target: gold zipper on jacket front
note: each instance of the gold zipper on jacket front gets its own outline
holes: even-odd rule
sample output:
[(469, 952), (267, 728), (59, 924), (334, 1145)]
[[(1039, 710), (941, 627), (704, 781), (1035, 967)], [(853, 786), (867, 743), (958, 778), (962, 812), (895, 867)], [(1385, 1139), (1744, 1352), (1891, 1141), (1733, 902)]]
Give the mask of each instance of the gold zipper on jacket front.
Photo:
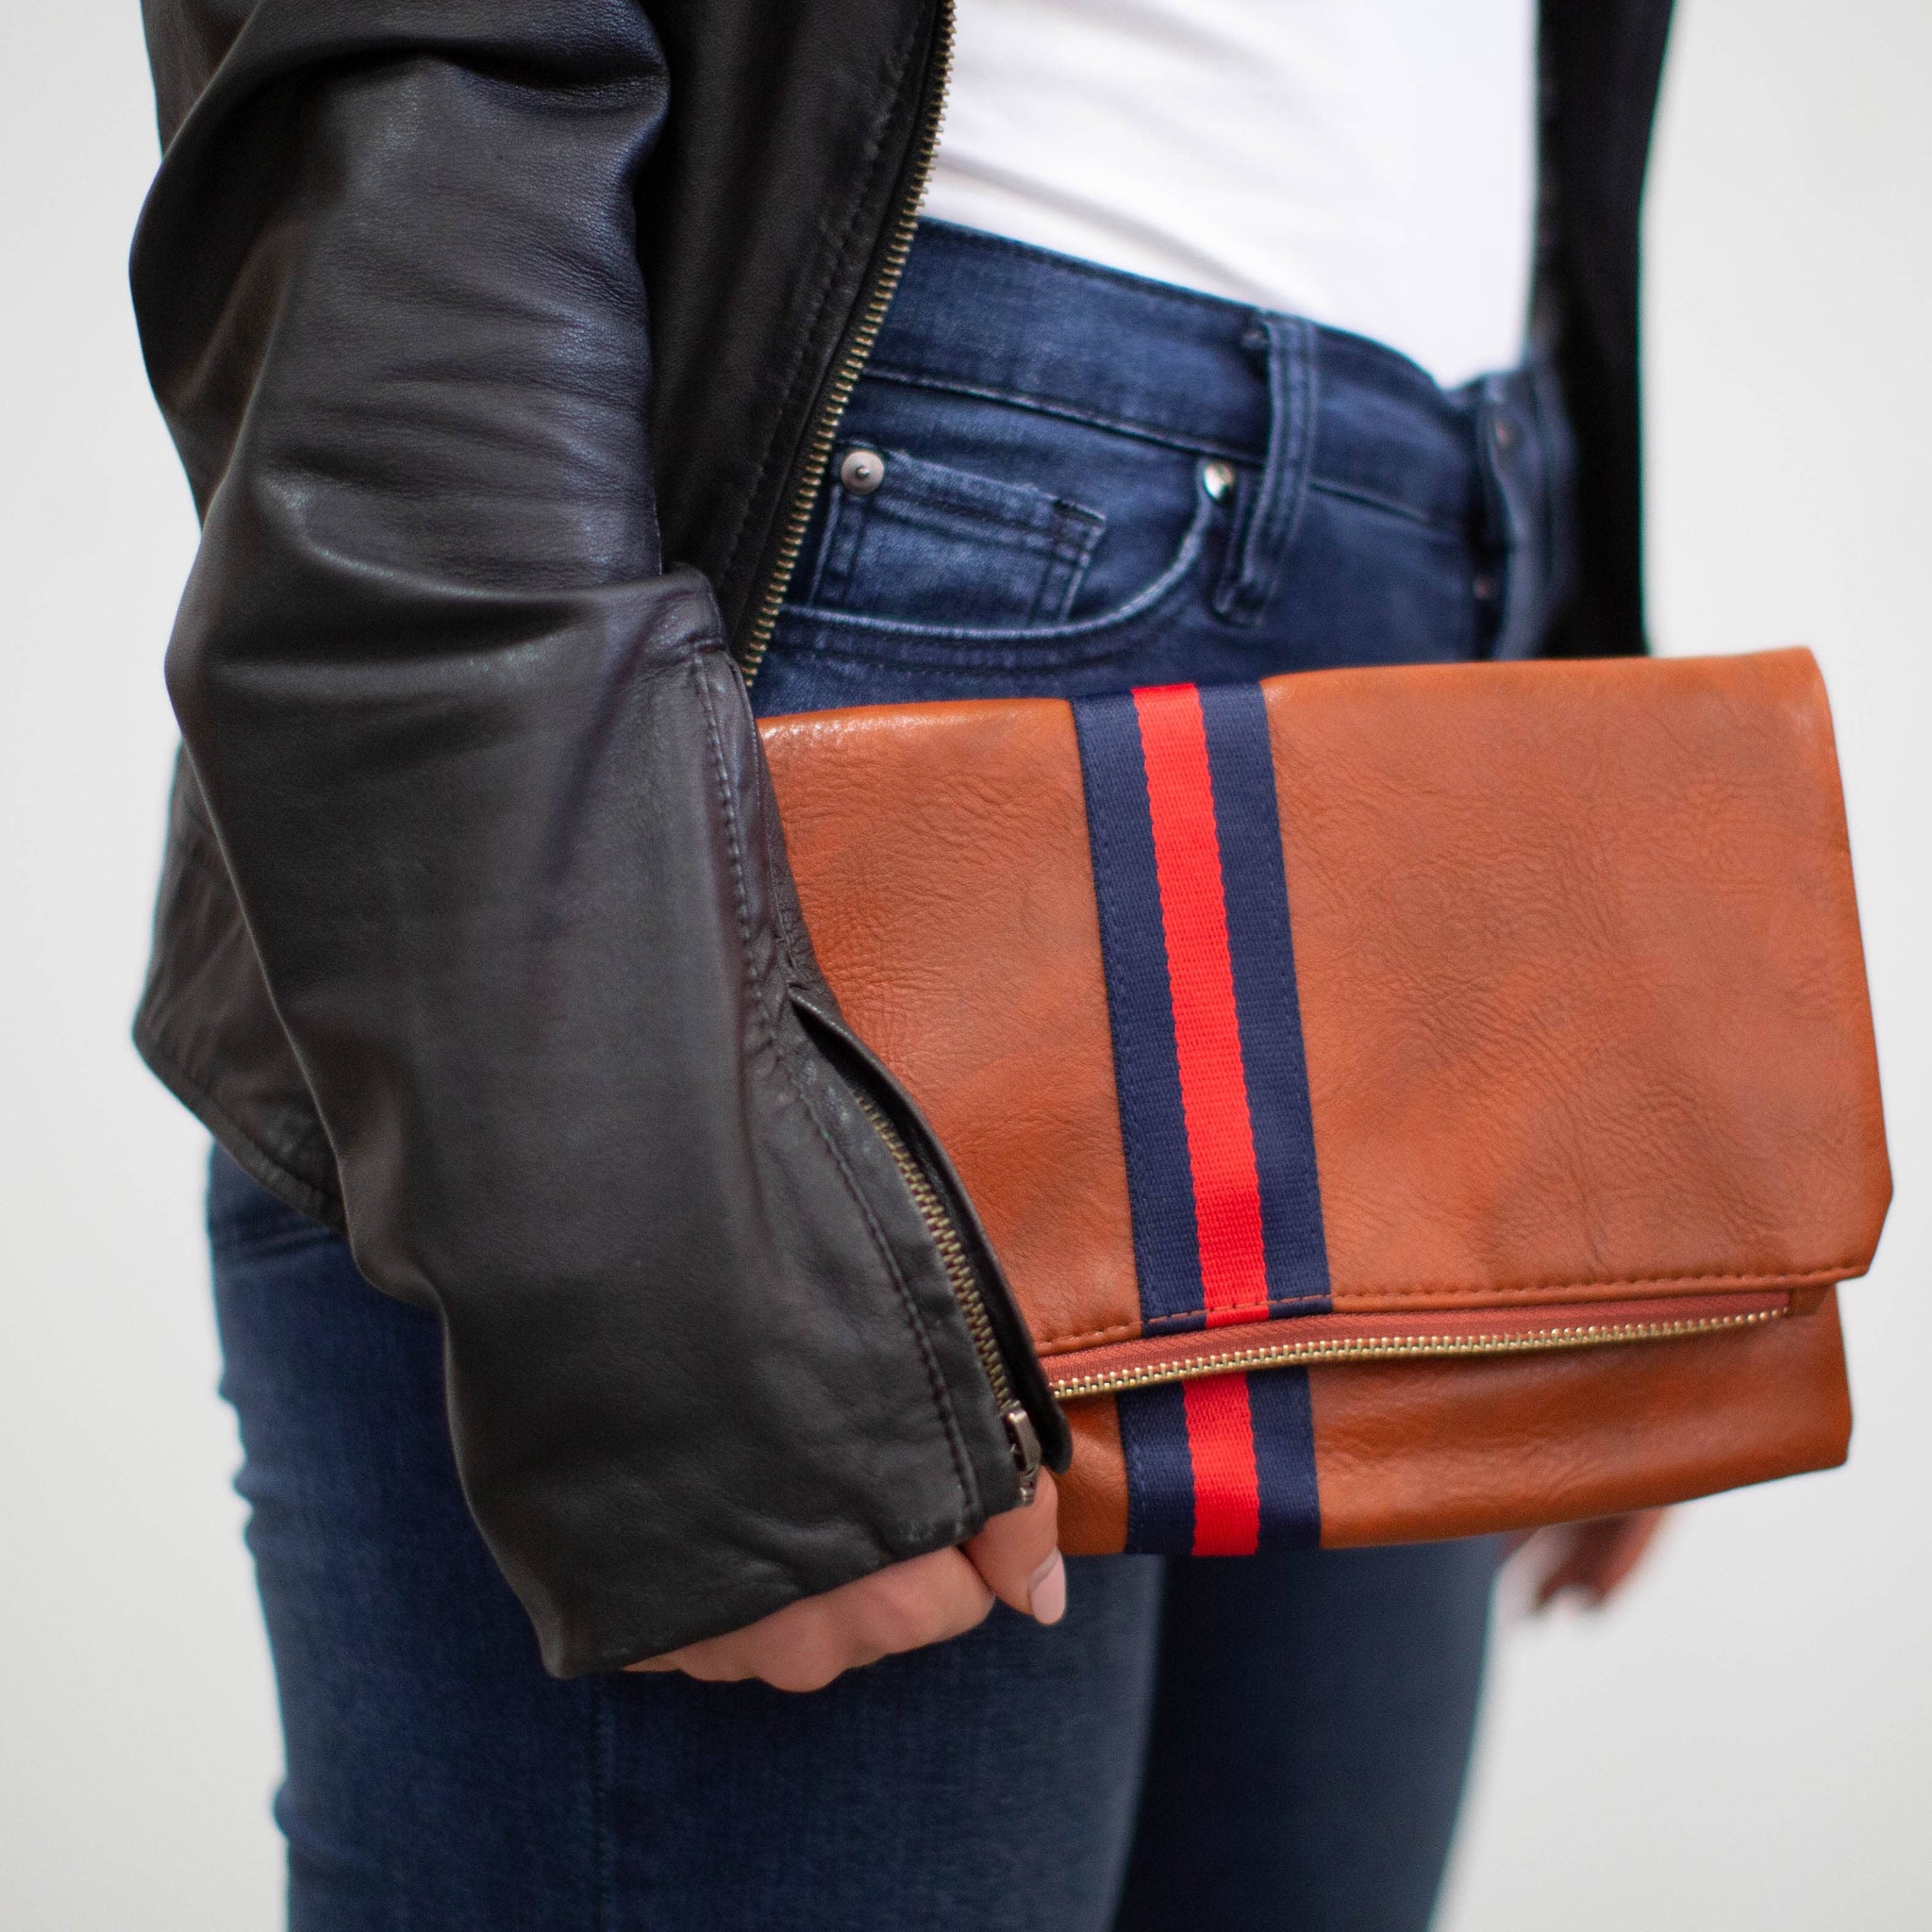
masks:
[[(909, 170), (877, 277), (866, 293), (808, 442), (805, 465), (788, 513), (777, 556), (758, 602), (740, 661), (747, 686), (757, 680), (827, 470), (846, 407), (880, 331), (908, 257), (938, 145), (952, 62), (955, 28), (953, 0), (940, 0), (937, 44)], [(854, 1096), (896, 1164), (930, 1232), (999, 1410), (1019, 1475), (1022, 1506), (1034, 1499), (1042, 1449), (1032, 1421), (1012, 1387), (980, 1284), (950, 1210), (891, 1122), (870, 1097), (855, 1086)]]
[(836, 442), (842, 416), (878, 335), (908, 256), (938, 145), (952, 62), (955, 28), (953, 0), (941, 0), (937, 48), (927, 97), (914, 149), (912, 167), (878, 275), (860, 308), (858, 324), (847, 341), (808, 447), (807, 460), (787, 517), (777, 557), (756, 610), (740, 661), (747, 686), (753, 684), (762, 665)]
[(1522, 1335), (1338, 1338), (1313, 1341), (1284, 1341), (1197, 1359), (1180, 1358), (1062, 1378), (1048, 1374), (1055, 1395), (1063, 1401), (1233, 1372), (1314, 1362), (1327, 1363), (1520, 1354), (1689, 1337), (1757, 1325), (1783, 1318), (1785, 1310), (1769, 1310), (1662, 1323), (1606, 1324), (1555, 1329)]
[(1030, 1417), (1015, 1393), (976, 1274), (953, 1218), (932, 1181), (886, 1114), (870, 1096), (854, 1085), (853, 1095), (896, 1165), (937, 1246), (947, 1278), (992, 1391), (1021, 1478), (1021, 1506), (1032, 1502), (1041, 1460), (1041, 1442)]

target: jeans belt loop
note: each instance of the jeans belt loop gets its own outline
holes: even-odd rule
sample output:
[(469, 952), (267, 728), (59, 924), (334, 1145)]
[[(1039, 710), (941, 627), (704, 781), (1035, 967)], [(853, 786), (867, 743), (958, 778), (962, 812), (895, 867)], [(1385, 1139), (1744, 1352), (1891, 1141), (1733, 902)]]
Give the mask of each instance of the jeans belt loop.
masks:
[(1252, 625), (1258, 622), (1272, 595), (1295, 531), (1306, 491), (1316, 407), (1317, 379), (1315, 329), (1306, 319), (1257, 310), (1243, 346), (1265, 355), (1270, 406), (1269, 447), (1262, 475), (1238, 513), (1225, 562), (1212, 600), (1216, 613), (1235, 625)]

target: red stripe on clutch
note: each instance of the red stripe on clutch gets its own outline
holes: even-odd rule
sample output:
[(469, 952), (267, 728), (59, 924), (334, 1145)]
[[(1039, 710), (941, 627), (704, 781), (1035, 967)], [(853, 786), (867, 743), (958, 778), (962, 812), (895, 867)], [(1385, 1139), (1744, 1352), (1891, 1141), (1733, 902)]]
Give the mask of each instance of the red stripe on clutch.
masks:
[(1261, 1501), (1248, 1379), (1244, 1374), (1231, 1374), (1191, 1380), (1183, 1384), (1187, 1435), (1194, 1479), (1193, 1556), (1253, 1555), (1258, 1547), (1261, 1523)]
[(1199, 692), (1192, 685), (1138, 689), (1133, 694), (1141, 735), (1191, 1167), (1207, 1325), (1250, 1318), (1268, 1302), (1268, 1286), (1260, 1196), (1245, 1079), (1206, 725)]
[[(1327, 1278), (1268, 718), (1257, 686), (1149, 688), (1074, 701), (1144, 1331), (1151, 1336), (1327, 1308)], [(1235, 1555), (1315, 1544), (1320, 1532), (1306, 1373), (1293, 1369), (1126, 1389), (1116, 1399), (1128, 1493), (1127, 1549), (1174, 1555)]]

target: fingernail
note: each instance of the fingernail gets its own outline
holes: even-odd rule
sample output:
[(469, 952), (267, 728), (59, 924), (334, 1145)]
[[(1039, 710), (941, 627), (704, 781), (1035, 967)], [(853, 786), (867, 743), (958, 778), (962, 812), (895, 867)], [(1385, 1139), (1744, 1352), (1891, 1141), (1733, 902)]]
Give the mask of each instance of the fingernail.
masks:
[(1064, 1563), (1057, 1549), (1033, 1575), (1029, 1582), (1028, 1598), (1032, 1615), (1043, 1625), (1052, 1625), (1059, 1622), (1065, 1612), (1067, 1592)]

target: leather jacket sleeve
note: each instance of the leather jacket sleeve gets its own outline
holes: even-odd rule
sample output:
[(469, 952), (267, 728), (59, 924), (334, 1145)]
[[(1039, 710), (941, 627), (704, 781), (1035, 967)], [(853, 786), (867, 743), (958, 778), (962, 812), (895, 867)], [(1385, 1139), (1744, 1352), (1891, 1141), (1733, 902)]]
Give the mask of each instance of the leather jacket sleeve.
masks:
[[(667, 112), (659, 45), (631, 0), (146, 0), (166, 154), (135, 242), (133, 286), (149, 371), (193, 485), (205, 529), (166, 661), (190, 760), (275, 1005), (328, 1133), (356, 1261), (375, 1285), (441, 1314), (454, 1448), (471, 1507), (559, 1674), (613, 1667), (728, 1627), (897, 1559), (958, 1541), (1021, 1494), (1008, 1436), (926, 1220), (852, 1091), (856, 1081), (917, 1140), (916, 1115), (843, 1028), (804, 941), (747, 700), (702, 578), (661, 568), (651, 488), (649, 332), (635, 238), (640, 173)], [(1056, 1453), (1058, 1423), (1021, 1335), (1001, 1312), (1009, 1368)], [(932, 1148), (925, 1153), (970, 1233), (971, 1212)]]

